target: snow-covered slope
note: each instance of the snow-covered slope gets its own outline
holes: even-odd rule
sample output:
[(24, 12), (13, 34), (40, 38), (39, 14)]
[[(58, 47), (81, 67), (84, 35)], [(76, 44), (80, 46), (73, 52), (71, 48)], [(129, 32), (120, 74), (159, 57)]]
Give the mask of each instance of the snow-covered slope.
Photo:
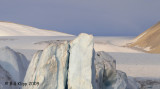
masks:
[(159, 22), (153, 26), (152, 27), (148, 29), (133, 40), (131, 44), (129, 44), (130, 47), (134, 47), (139, 48), (151, 53), (160, 53), (160, 22)]
[(17, 24), (9, 22), (4, 22), (0, 21), (0, 36), (72, 36), (72, 35), (60, 32), (47, 30), (40, 29), (28, 26)]

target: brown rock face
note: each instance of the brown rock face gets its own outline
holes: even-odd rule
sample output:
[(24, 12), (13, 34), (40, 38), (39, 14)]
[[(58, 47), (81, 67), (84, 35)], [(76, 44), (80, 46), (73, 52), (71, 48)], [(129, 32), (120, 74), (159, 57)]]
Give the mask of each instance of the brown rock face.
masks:
[(130, 44), (128, 45), (131, 47), (136, 47), (141, 48), (146, 51), (150, 53), (160, 53), (160, 22), (159, 22), (153, 26), (152, 27), (148, 29), (144, 32), (134, 39), (134, 41)]

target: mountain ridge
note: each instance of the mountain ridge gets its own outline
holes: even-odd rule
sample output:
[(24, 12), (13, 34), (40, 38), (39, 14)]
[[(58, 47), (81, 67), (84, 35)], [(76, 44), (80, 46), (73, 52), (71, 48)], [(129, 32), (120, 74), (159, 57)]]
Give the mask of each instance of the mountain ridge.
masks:
[(160, 22), (157, 22), (157, 23), (142, 33), (133, 40), (132, 43), (129, 44), (129, 47), (134, 47), (142, 49), (150, 53), (160, 53)]

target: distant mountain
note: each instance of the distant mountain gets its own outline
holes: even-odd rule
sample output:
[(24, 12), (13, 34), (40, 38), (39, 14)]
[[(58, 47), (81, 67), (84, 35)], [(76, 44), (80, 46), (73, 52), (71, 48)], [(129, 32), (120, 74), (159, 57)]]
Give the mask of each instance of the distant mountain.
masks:
[(72, 36), (72, 35), (60, 32), (48, 30), (45, 30), (32, 27), (24, 25), (16, 24), (17, 23), (6, 22), (0, 21), (0, 36)]
[(133, 40), (134, 41), (130, 44), (128, 45), (131, 47), (139, 48), (144, 50), (150, 53), (160, 53), (160, 22), (159, 22), (153, 26), (152, 27), (148, 29)]

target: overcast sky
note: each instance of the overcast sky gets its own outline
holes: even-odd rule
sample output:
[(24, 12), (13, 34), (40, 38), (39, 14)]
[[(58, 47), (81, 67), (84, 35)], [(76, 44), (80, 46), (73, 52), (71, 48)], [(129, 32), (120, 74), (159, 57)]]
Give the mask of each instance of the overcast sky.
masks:
[(3, 21), (8, 21), (31, 26), (43, 29), (55, 30), (58, 31), (72, 34), (76, 35), (83, 32), (91, 34), (98, 36), (135, 36), (141, 33), (151, 26), (159, 21), (160, 21), (160, 0), (0, 0), (0, 20)]

